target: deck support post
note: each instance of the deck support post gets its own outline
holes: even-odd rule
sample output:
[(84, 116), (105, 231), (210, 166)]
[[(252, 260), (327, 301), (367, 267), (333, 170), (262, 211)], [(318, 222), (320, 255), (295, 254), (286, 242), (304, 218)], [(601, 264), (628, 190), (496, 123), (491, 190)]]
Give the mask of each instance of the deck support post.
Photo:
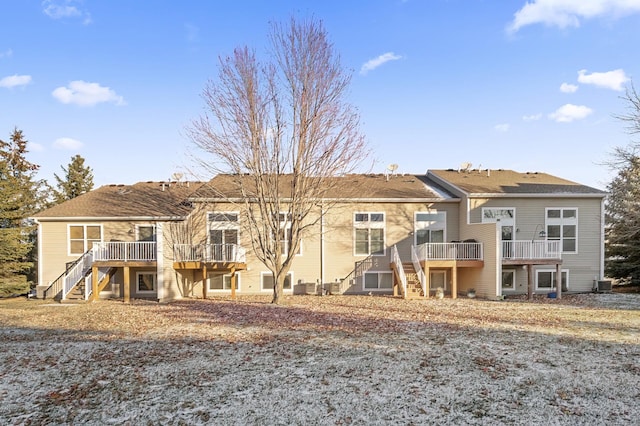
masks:
[(98, 300), (98, 276), (99, 270), (98, 272), (98, 267), (94, 266), (92, 266), (92, 278), (91, 282), (92, 288), (92, 293), (90, 299), (92, 301)]
[(202, 289), (203, 299), (207, 300), (207, 286), (206, 282), (207, 278), (207, 270), (206, 265), (203, 265), (202, 268)]
[(235, 266), (231, 266), (231, 299), (234, 300), (236, 299), (236, 293), (237, 279), (237, 275), (235, 271)]
[(425, 296), (424, 294), (425, 299), (429, 299), (430, 287), (430, 270), (429, 266), (425, 264), (424, 270), (425, 276)]
[(556, 295), (557, 299), (561, 299), (562, 295), (562, 279), (561, 264), (557, 262), (556, 267), (556, 284), (555, 282), (556, 288)]
[(456, 299), (457, 297), (457, 267), (453, 265), (452, 270), (452, 286), (451, 295), (452, 299)]
[(533, 265), (528, 263), (527, 268), (528, 290), (527, 297), (529, 301), (533, 301), (534, 288), (533, 271)]
[(130, 270), (129, 266), (124, 266), (123, 271), (124, 278), (123, 283), (124, 281), (123, 298), (123, 302), (126, 303), (130, 303), (130, 295), (131, 291), (130, 284)]

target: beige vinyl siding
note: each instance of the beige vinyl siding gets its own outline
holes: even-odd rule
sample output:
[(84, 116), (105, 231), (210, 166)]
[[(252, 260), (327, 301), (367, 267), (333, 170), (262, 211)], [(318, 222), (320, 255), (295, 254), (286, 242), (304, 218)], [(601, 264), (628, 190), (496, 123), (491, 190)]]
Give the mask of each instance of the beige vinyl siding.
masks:
[(465, 225), (461, 228), (460, 233), (461, 239), (475, 239), (483, 244), (484, 267), (480, 268), (458, 268), (458, 287), (460, 292), (465, 292), (470, 288), (475, 288), (477, 295), (484, 298), (494, 299), (498, 296), (497, 288), (500, 283), (498, 277), (502, 274), (499, 274), (501, 263), (498, 244), (500, 233), (498, 228), (495, 223), (488, 223), (484, 224), (475, 224)]
[(40, 221), (41, 235), (40, 249), (41, 275), (39, 278), (40, 285), (48, 285), (65, 271), (67, 263), (75, 261), (81, 255), (69, 255), (69, 235), (68, 233), (69, 225), (77, 225), (102, 226), (102, 242), (119, 241), (133, 242), (136, 238), (135, 231), (136, 224), (153, 224), (147, 221), (143, 222), (127, 221), (104, 221), (100, 222), (92, 221), (82, 221), (72, 220), (70, 221)]
[[(490, 198), (475, 198), (470, 201), (472, 222), (480, 223), (482, 207), (514, 207), (516, 211), (516, 232), (514, 238), (518, 240), (524, 240), (541, 239), (537, 234), (540, 229), (545, 229), (546, 208), (574, 208), (578, 209), (577, 253), (562, 253), (562, 269), (569, 269), (569, 291), (582, 292), (587, 292), (592, 289), (594, 279), (600, 279), (601, 247), (603, 243), (601, 239), (601, 200), (592, 198)], [(526, 292), (526, 272), (521, 269), (516, 272), (517, 290)], [(534, 272), (539, 269), (550, 269), (547, 265), (534, 268)]]
[[(346, 203), (339, 206), (328, 213), (325, 219), (326, 226), (325, 241), (325, 282), (332, 282), (339, 278), (349, 277), (351, 284), (347, 289), (347, 293), (369, 293), (363, 288), (362, 277), (354, 277), (353, 273), (357, 262), (363, 262), (367, 265), (362, 272), (383, 272), (390, 271), (390, 255), (392, 246), (397, 245), (402, 262), (411, 262), (410, 248), (414, 243), (414, 216), (416, 212), (435, 211), (446, 211), (446, 241), (458, 240), (458, 203), (442, 203)], [(380, 212), (385, 214), (385, 254), (381, 256), (375, 255), (370, 256), (354, 255), (354, 216), (355, 212)]]
[(40, 268), (39, 285), (47, 285), (54, 281), (60, 274), (64, 272), (66, 263), (75, 261), (78, 256), (68, 256), (68, 222), (40, 222), (41, 234), (40, 248), (41, 252), (39, 256)]

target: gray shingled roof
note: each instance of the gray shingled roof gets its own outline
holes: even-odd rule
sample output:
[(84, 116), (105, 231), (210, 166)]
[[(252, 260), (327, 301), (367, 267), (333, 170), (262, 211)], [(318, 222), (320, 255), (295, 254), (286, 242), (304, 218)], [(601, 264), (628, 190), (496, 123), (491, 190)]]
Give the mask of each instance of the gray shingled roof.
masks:
[[(412, 175), (393, 175), (388, 177), (382, 174), (352, 174), (344, 176), (329, 178), (331, 190), (324, 198), (349, 200), (386, 199), (415, 199), (448, 200), (456, 198), (424, 176)], [(251, 184), (249, 175), (232, 175), (224, 174), (215, 177), (192, 195), (191, 199), (238, 199), (242, 197), (240, 186), (241, 180), (245, 180), (244, 184), (246, 189)], [(280, 175), (281, 196), (286, 197), (288, 190), (291, 186), (291, 175)]]
[(197, 182), (166, 183), (160, 182), (143, 182), (132, 185), (107, 185), (50, 208), (33, 216), (38, 219), (57, 218), (77, 218), (81, 217), (90, 218), (94, 217), (105, 218), (155, 217), (184, 217), (190, 212), (190, 206), (186, 202), (188, 196), (200, 187), (203, 183)]
[(607, 192), (541, 172), (518, 172), (511, 170), (477, 170), (461, 171), (451, 170), (429, 170), (429, 174), (448, 182), (468, 194), (519, 194), (546, 195), (544, 194), (559, 195), (563, 194), (570, 195), (581, 195), (604, 196)]

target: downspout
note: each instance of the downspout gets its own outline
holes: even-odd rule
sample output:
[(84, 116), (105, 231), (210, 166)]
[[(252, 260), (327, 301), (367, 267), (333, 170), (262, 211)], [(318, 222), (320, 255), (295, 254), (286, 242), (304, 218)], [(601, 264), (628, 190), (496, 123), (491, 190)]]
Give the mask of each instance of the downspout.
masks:
[(321, 235), (320, 244), (320, 267), (321, 293), (323, 290), (325, 279), (325, 272), (324, 267), (325, 263), (324, 240), (324, 210), (322, 204), (320, 206), (320, 237)]
[(39, 286), (43, 285), (42, 282), (42, 269), (43, 267), (41, 259), (42, 259), (42, 236), (41, 223), (36, 219), (33, 220), (37, 225), (37, 285)]
[(600, 247), (600, 274), (598, 278), (600, 280), (604, 280), (605, 256), (605, 202), (605, 198), (601, 198), (601, 224)]

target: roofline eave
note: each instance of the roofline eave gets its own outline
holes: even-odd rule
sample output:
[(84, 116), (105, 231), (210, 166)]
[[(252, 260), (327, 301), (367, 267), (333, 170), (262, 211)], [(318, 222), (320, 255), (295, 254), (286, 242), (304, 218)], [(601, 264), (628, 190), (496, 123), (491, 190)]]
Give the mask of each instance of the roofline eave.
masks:
[(121, 216), (100, 216), (102, 217), (94, 216), (76, 216), (54, 217), (32, 217), (28, 218), (39, 222), (46, 221), (74, 221), (72, 220), (93, 221), (180, 221), (184, 220), (188, 217), (186, 216), (128, 216), (125, 217)]
[(603, 198), (607, 196), (606, 192), (597, 194), (595, 193), (469, 193), (468, 198), (599, 198)]
[[(352, 198), (348, 199), (330, 198), (324, 198), (319, 200), (320, 203), (324, 201), (328, 202), (359, 203), (384, 202), (384, 203), (421, 202), (459, 202), (461, 198), (449, 198), (445, 199), (441, 198)], [(187, 201), (194, 202), (222, 202), (241, 203), (247, 201), (245, 198), (216, 198), (200, 197), (198, 198), (191, 198)], [(286, 202), (290, 202), (291, 198), (285, 198), (280, 201)], [(256, 198), (250, 198), (248, 202), (255, 202)]]

